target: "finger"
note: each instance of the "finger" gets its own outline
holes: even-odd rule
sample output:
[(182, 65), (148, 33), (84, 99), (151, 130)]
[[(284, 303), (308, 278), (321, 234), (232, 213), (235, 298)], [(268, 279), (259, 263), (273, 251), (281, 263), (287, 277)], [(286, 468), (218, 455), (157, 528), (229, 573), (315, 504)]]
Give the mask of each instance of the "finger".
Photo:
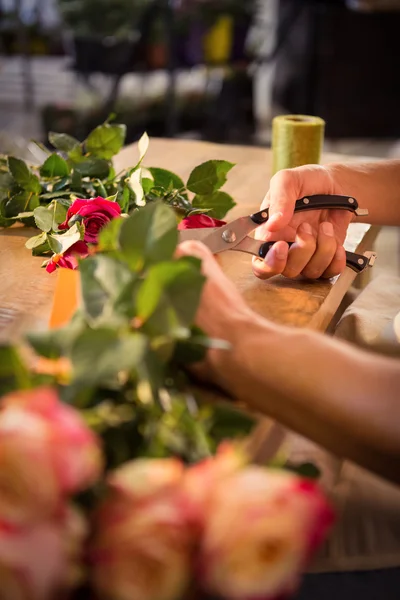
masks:
[(295, 243), (290, 247), (286, 266), (282, 274), (287, 277), (292, 278), (298, 277), (308, 264), (312, 258), (317, 248), (317, 241), (313, 229), (309, 223), (304, 222), (299, 226), (296, 237)]
[(176, 257), (187, 256), (193, 256), (200, 259), (202, 262), (202, 273), (208, 277), (222, 273), (221, 269), (208, 247), (199, 241), (195, 240), (190, 240), (181, 243), (177, 248), (176, 253)]
[(336, 276), (342, 273), (346, 266), (346, 254), (345, 250), (343, 246), (339, 245), (334, 256), (333, 260), (329, 266), (323, 274), (323, 278), (327, 278), (328, 279)]
[(269, 219), (266, 225), (266, 229), (271, 232), (278, 231), (288, 225), (294, 214), (295, 203), (298, 195), (297, 191), (298, 185), (298, 179), (296, 171), (291, 169), (288, 169), (277, 172), (272, 178), (270, 183), (269, 198)]
[(279, 241), (271, 247), (264, 260), (253, 258), (253, 271), (256, 276), (261, 279), (267, 279), (273, 276), (281, 274), (285, 268), (288, 254), (288, 243), (281, 241)]
[(331, 263), (335, 255), (337, 248), (337, 242), (334, 233), (334, 229), (332, 223), (328, 222), (322, 222), (319, 227), (317, 242), (317, 248), (313, 256), (303, 271), (304, 276), (311, 279), (316, 279), (322, 276)]

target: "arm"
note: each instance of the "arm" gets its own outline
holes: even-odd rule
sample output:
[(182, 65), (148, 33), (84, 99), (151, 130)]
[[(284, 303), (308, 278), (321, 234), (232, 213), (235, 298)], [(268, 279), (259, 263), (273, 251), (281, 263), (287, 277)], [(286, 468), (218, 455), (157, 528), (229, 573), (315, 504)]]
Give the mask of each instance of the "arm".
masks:
[(250, 310), (232, 283), (228, 280), (207, 248), (197, 242), (187, 242), (180, 246), (180, 253), (194, 255), (202, 259), (204, 273), (207, 279), (197, 317), (197, 323), (210, 337), (227, 340), (233, 346), (231, 351), (210, 350), (205, 364), (199, 368), (199, 375), (213, 381), (234, 397), (330, 450), (400, 484), (400, 361), (357, 350), (353, 347), (313, 332), (277, 326), (263, 319)]
[(356, 164), (352, 165), (340, 164), (332, 164), (327, 167), (345, 194), (347, 189), (358, 200), (360, 207), (369, 209), (369, 216), (362, 220), (377, 225), (400, 226), (400, 160), (386, 161)]
[(213, 351), (210, 355), (210, 366), (219, 385), (237, 399), (277, 420), (289, 428), (321, 445), (331, 451), (400, 484), (400, 365), (398, 361), (359, 351), (347, 345), (305, 330), (295, 330), (277, 327), (253, 315), (238, 321), (230, 332), (234, 348), (232, 352)]

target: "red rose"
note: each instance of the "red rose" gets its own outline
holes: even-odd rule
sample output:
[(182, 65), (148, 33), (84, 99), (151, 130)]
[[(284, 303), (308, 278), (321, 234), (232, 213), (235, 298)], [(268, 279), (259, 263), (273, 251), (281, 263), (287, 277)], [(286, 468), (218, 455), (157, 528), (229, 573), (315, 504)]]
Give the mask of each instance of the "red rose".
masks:
[(47, 273), (51, 273), (55, 271), (57, 267), (60, 267), (74, 270), (78, 268), (78, 264), (77, 255), (81, 258), (85, 258), (89, 255), (89, 250), (87, 244), (83, 241), (79, 241), (74, 244), (63, 254), (54, 254), (53, 256), (47, 264), (46, 269)]
[(85, 227), (85, 231), (84, 242), (96, 244), (98, 240), (98, 232), (113, 219), (121, 215), (121, 211), (120, 206), (115, 202), (99, 197), (93, 199), (78, 199), (73, 202), (67, 213), (66, 220), (59, 227), (59, 229), (67, 229), (70, 227), (69, 222), (73, 217), (81, 217), (75, 220), (82, 220)]
[(213, 227), (220, 227), (226, 224), (226, 222), (221, 220), (215, 219), (205, 214), (195, 214), (185, 218), (180, 222), (178, 226), (178, 230), (193, 229)]

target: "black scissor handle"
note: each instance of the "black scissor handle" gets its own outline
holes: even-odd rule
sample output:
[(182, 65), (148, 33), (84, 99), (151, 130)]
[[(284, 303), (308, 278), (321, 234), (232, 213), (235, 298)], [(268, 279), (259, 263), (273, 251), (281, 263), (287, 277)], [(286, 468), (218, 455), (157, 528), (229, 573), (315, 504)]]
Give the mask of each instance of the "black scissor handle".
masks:
[[(357, 273), (360, 273), (366, 269), (370, 262), (369, 258), (363, 255), (358, 254), (346, 251), (346, 265), (350, 268)], [(276, 242), (266, 242), (260, 245), (259, 252), (259, 257), (263, 259), (265, 258), (268, 252), (275, 243)], [(293, 242), (289, 243), (289, 248), (293, 243)]]
[(307, 210), (337, 209), (352, 211), (354, 213), (358, 210), (358, 203), (356, 199), (350, 196), (338, 195), (310, 195), (296, 201), (295, 212), (299, 212)]
[[(310, 210), (337, 209), (350, 211), (354, 213), (358, 210), (358, 203), (356, 199), (350, 196), (338, 195), (309, 195), (296, 201), (295, 208), (295, 212)], [(261, 225), (269, 220), (269, 211), (267, 207), (265, 209), (249, 216), (256, 225)]]

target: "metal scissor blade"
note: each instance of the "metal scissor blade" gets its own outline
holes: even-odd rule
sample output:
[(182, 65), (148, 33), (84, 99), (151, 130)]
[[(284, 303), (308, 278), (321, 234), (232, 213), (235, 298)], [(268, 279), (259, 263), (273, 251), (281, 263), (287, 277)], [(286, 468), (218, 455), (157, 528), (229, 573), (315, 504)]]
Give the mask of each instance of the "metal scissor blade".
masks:
[(250, 216), (246, 216), (237, 219), (221, 227), (215, 229), (206, 237), (201, 241), (215, 254), (232, 249), (233, 250), (247, 235), (256, 229), (258, 225), (252, 220)]
[(196, 240), (203, 241), (207, 237), (213, 232), (219, 231), (222, 228), (217, 227), (213, 228), (202, 228), (179, 230), (179, 241), (181, 242), (189, 240)]

